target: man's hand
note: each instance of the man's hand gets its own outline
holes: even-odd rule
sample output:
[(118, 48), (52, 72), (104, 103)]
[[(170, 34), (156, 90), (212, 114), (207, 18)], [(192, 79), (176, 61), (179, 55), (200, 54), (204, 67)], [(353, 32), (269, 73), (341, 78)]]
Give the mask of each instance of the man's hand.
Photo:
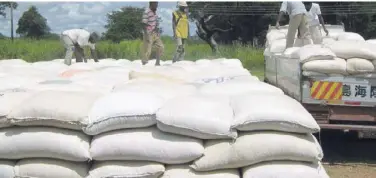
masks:
[(324, 30), (326, 34), (327, 37), (329, 34), (328, 30), (325, 28), (324, 29)]
[(278, 29), (279, 30), (280, 25), (278, 21), (275, 26), (277, 30)]

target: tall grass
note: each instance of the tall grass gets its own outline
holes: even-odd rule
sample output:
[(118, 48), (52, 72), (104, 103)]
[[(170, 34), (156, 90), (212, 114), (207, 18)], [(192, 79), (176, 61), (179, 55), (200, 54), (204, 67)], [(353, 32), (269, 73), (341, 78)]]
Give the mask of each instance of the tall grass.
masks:
[[(12, 42), (8, 39), (4, 39), (0, 41), (0, 59), (22, 59), (31, 62), (51, 60), (64, 58), (65, 54), (65, 49), (59, 40), (37, 40), (17, 39)], [(220, 52), (220, 56), (213, 56), (210, 47), (206, 44), (195, 41), (188, 41), (186, 48), (186, 53), (185, 60), (210, 59), (221, 57), (241, 59), (244, 67), (252, 71), (257, 72), (262, 71), (263, 65), (263, 54), (262, 50), (250, 47), (237, 45), (232, 45), (220, 46), (219, 50)], [(98, 54), (99, 59), (100, 58), (129, 59), (130, 60), (140, 59), (140, 52), (142, 41), (138, 40), (131, 41), (124, 41), (117, 44), (106, 41), (102, 41), (97, 44)], [(173, 40), (168, 38), (163, 39), (165, 50), (161, 60), (171, 60), (175, 51), (176, 46)], [(85, 54), (90, 58), (90, 53), (86, 50)]]

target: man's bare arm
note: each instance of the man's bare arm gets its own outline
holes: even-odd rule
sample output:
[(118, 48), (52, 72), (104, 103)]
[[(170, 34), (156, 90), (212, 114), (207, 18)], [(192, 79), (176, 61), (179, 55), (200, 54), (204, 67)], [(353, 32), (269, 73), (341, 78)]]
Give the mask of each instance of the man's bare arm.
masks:
[(324, 31), (328, 34), (328, 30), (326, 29), (324, 20), (322, 16), (323, 15), (318, 15), (320, 23), (322, 26)]
[(176, 21), (174, 14), (172, 14), (172, 20), (173, 34), (175, 38), (176, 36), (176, 30), (175, 32), (176, 28), (176, 24), (175, 19)]

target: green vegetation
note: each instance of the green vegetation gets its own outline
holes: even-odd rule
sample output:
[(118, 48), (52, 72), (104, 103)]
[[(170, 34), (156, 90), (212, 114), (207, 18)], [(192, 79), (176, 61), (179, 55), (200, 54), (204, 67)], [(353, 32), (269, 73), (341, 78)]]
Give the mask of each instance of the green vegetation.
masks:
[[(8, 39), (4, 39), (0, 41), (0, 59), (23, 59), (29, 62), (41, 61), (64, 58), (65, 50), (62, 44), (57, 40), (40, 40), (16, 39), (13, 43)], [(229, 58), (236, 58), (241, 60), (244, 67), (250, 70), (254, 75), (262, 75), (263, 65), (263, 51), (260, 49), (255, 49), (251, 47), (237, 45), (225, 46), (220, 46), (221, 56), (213, 56), (210, 47), (206, 44), (191, 41), (187, 43), (185, 60), (210, 59), (222, 57)], [(132, 60), (139, 59), (140, 54), (141, 42), (140, 40), (134, 40), (130, 41), (123, 41), (119, 43), (114, 43), (107, 41), (102, 41), (97, 44), (99, 58), (127, 59)], [(163, 39), (165, 46), (165, 52), (162, 58), (164, 60), (171, 60), (175, 51), (175, 43), (169, 38), (165, 38)], [(86, 55), (90, 54), (87, 50)]]

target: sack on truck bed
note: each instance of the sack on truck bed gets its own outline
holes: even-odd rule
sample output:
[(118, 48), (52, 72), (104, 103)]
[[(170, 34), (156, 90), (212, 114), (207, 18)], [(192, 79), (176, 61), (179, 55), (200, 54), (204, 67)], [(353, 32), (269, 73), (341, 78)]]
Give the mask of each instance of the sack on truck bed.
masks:
[(347, 60), (347, 72), (351, 74), (355, 74), (370, 73), (375, 72), (375, 68), (372, 62), (368, 60), (364, 59), (356, 58), (351, 58)]
[(9, 159), (14, 159), (33, 158), (37, 157), (42, 158), (52, 158), (73, 161), (85, 161), (90, 159), (89, 148), (89, 136), (77, 131), (48, 127), (13, 127), (7, 128), (0, 129), (0, 145), (7, 145), (0, 147), (0, 158)]
[(352, 41), (365, 41), (365, 40), (360, 34), (352, 32), (341, 32), (343, 33), (339, 33), (337, 39), (339, 41), (349, 40)]
[(345, 59), (355, 58), (359, 58), (371, 60), (376, 60), (376, 49), (375, 51), (376, 45), (374, 44), (369, 43), (362, 41), (351, 41), (345, 40), (347, 41), (336, 41), (330, 44), (326, 44), (325, 46), (326, 46), (332, 50), (337, 57)]
[(268, 130), (303, 133), (315, 133), (320, 131), (320, 127), (310, 113), (297, 101), (286, 95), (247, 93), (232, 98), (231, 104), (234, 110), (234, 118), (233, 127), (243, 131), (255, 131)]
[(321, 147), (314, 136), (311, 134), (295, 134), (283, 132), (262, 131), (258, 132), (251, 132), (240, 134), (234, 143), (230, 140), (210, 140), (205, 143), (205, 148), (204, 155), (195, 161), (191, 167), (197, 171), (207, 171), (231, 168), (238, 168), (255, 164), (266, 161), (272, 161), (289, 160), (294, 161), (317, 162), (323, 158), (323, 153)]
[(277, 178), (275, 177), (282, 178), (329, 178), (326, 172), (321, 163), (306, 163), (302, 162), (284, 161), (275, 161), (273, 162), (267, 162), (243, 168), (242, 169), (243, 174), (243, 178)]
[(87, 178), (158, 178), (162, 175), (165, 170), (165, 168), (163, 164), (153, 162), (135, 161), (105, 161), (103, 162), (94, 162), (92, 167)]
[(333, 74), (348, 75), (348, 74), (346, 70), (347, 67), (346, 66), (347, 64), (345, 59), (339, 58), (336, 57), (334, 60), (318, 60), (307, 62), (303, 64), (302, 69), (305, 71), (309, 71), (322, 73), (329, 74)]
[(170, 165), (166, 167), (166, 171), (165, 172), (160, 178), (240, 178), (239, 171), (236, 169), (219, 170), (206, 172), (198, 172), (193, 170), (187, 165)]
[(18, 162), (15, 167), (15, 174), (17, 177), (28, 178), (86, 178), (88, 171), (88, 166), (87, 162), (73, 162), (55, 159), (42, 159), (36, 158), (38, 159), (23, 159)]
[(163, 105), (164, 101), (163, 99), (156, 95), (151, 93), (135, 92), (127, 92), (123, 91), (109, 94), (102, 97), (97, 100), (94, 104), (89, 113), (89, 124), (84, 129), (84, 133), (91, 135), (95, 135), (109, 131), (128, 128), (133, 128), (148, 127), (156, 124), (156, 120), (155, 115), (158, 109)]
[(225, 97), (198, 95), (179, 97), (168, 101), (157, 113), (157, 125), (160, 130), (167, 132), (194, 137), (202, 139), (236, 138), (237, 134), (236, 131), (230, 128), (233, 118), (233, 111), (230, 105), (229, 99)]
[(24, 91), (20, 90), (21, 91), (15, 90), (16, 91), (9, 90), (11, 91), (0, 92), (0, 128), (4, 127), (8, 127), (11, 126), (11, 122), (6, 117), (11, 111), (12, 109), (17, 107), (20, 105), (22, 105), (27, 98), (32, 96), (33, 92)]
[(295, 56), (299, 56), (300, 61), (301, 63), (305, 63), (310, 61), (319, 60), (333, 60), (336, 56), (329, 48), (323, 47), (320, 45), (308, 45), (301, 47), (299, 50), (295, 51), (290, 55)]
[(0, 177), (3, 178), (14, 178), (15, 174), (14, 176), (14, 167), (15, 163), (13, 161), (5, 160), (0, 160)]
[(51, 126), (55, 127), (72, 129), (77, 130), (81, 130), (87, 123), (88, 112), (95, 101), (100, 95), (96, 93), (86, 92), (75, 92), (53, 91), (43, 91), (37, 93), (23, 102), (23, 104), (18, 107), (14, 108), (8, 116), (14, 124), (24, 126)]
[(114, 131), (95, 136), (92, 141), (90, 150), (92, 158), (100, 161), (107, 160), (152, 161), (169, 164), (183, 164), (194, 160), (201, 156), (202, 156), (204, 150), (201, 140), (162, 132), (153, 126), (152, 128), (138, 129), (130, 129)]
[(270, 53), (283, 53), (286, 47), (286, 39), (281, 39), (273, 41), (270, 45)]

